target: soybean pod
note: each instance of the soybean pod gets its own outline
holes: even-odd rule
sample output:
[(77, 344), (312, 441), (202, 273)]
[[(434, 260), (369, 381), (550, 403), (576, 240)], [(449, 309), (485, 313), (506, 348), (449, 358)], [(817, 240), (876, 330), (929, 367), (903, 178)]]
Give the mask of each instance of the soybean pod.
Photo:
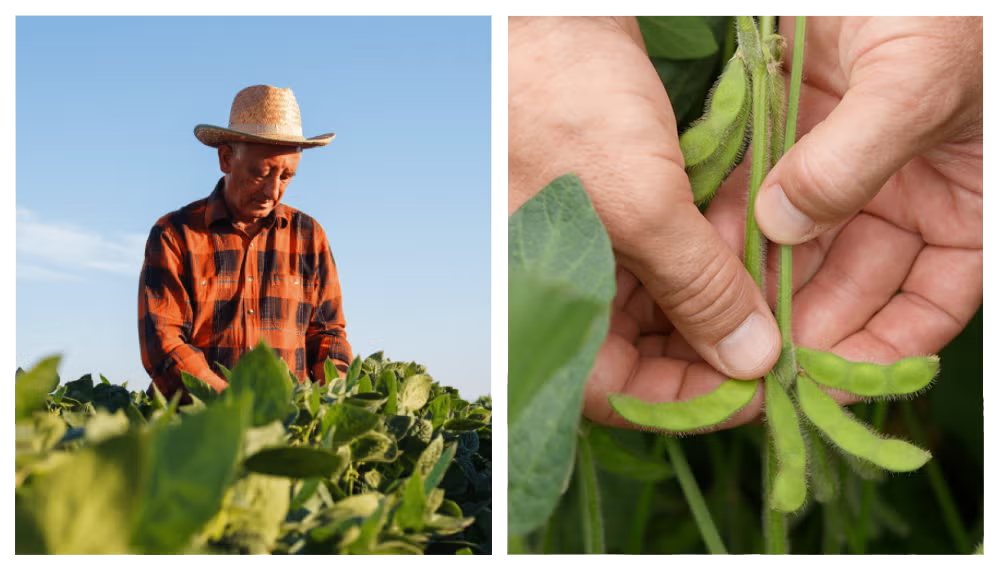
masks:
[(749, 79), (741, 53), (738, 51), (726, 65), (720, 77), (710, 93), (705, 113), (695, 124), (681, 135), (680, 143), (695, 202), (700, 203), (711, 198), (726, 177), (739, 162), (747, 145), (746, 132), (749, 119), (751, 98)]
[(634, 424), (641, 426), (669, 431), (682, 432), (697, 430), (720, 424), (744, 407), (751, 401), (756, 391), (758, 382), (739, 380), (726, 380), (718, 388), (707, 394), (684, 401), (674, 402), (651, 403), (623, 394), (612, 394), (608, 396), (609, 403), (617, 413)]
[(925, 464), (931, 457), (930, 453), (902, 440), (880, 437), (854, 418), (807, 376), (799, 375), (796, 380), (798, 404), (807, 417), (820, 431), (824, 436), (845, 452), (890, 471), (901, 472), (916, 470)]
[(790, 398), (772, 372), (765, 376), (766, 413), (768, 429), (777, 461), (777, 467), (771, 492), (771, 507), (775, 510), (788, 513), (796, 511), (804, 504), (807, 490), (806, 477), (806, 447), (800, 428), (797, 412)]
[(939, 371), (939, 358), (935, 356), (906, 358), (889, 365), (880, 365), (862, 362), (852, 362), (830, 353), (798, 347), (796, 348), (798, 364), (813, 380), (827, 386), (862, 396), (875, 397), (910, 394), (920, 391), (931, 383)]

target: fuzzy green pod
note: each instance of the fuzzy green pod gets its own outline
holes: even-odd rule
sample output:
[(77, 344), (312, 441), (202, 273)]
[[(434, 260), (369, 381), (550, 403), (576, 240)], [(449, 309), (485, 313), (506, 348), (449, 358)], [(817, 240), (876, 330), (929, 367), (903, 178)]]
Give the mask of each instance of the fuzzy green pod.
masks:
[(830, 353), (797, 347), (797, 360), (802, 369), (814, 380), (824, 385), (862, 396), (875, 397), (911, 394), (919, 391), (928, 386), (936, 376), (940, 368), (939, 358), (935, 356), (906, 358), (889, 365), (882, 365), (860, 362), (852, 362)]
[(905, 441), (881, 437), (857, 420), (819, 387), (813, 380), (801, 374), (796, 381), (798, 400), (800, 407), (807, 417), (824, 435), (844, 452), (858, 457), (887, 470), (897, 472), (914, 471), (924, 465), (931, 457), (930, 453)]
[(681, 432), (697, 430), (720, 424), (748, 404), (756, 392), (758, 382), (741, 380), (727, 380), (710, 393), (686, 401), (674, 402), (651, 403), (623, 394), (612, 394), (608, 396), (609, 402), (615, 411), (632, 423), (646, 427), (670, 431)]
[(769, 436), (773, 441), (777, 464), (771, 494), (771, 507), (775, 510), (788, 513), (796, 511), (804, 504), (807, 492), (806, 473), (806, 447), (800, 428), (797, 412), (792, 401), (780, 383), (771, 372), (765, 378), (766, 411)]
[(747, 144), (746, 135), (751, 103), (750, 80), (741, 54), (737, 52), (726, 65), (710, 94), (704, 115), (680, 137), (680, 144), (695, 201), (702, 202), (710, 198), (731, 170), (738, 164)]

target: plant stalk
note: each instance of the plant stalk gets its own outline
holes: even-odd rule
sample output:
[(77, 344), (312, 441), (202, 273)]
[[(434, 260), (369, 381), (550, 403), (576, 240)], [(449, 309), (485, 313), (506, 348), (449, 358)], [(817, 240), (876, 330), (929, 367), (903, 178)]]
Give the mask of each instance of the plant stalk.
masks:
[(603, 554), (605, 550), (604, 532), (595, 462), (590, 445), (588, 424), (584, 421), (581, 425), (578, 437), (577, 464), (576, 471), (582, 520), (584, 545), (585, 554)]
[(668, 455), (686, 500), (691, 510), (707, 549), (710, 554), (728, 554), (722, 541), (700, 489), (690, 469), (678, 440), (669, 436), (663, 436)]

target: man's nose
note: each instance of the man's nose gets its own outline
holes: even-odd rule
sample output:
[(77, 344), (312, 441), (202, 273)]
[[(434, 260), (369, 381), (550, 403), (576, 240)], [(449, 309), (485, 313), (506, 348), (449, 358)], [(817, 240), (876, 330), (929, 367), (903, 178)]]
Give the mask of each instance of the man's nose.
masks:
[(264, 186), (264, 192), (267, 198), (271, 200), (277, 200), (280, 195), (281, 180), (277, 177), (271, 177), (266, 179)]

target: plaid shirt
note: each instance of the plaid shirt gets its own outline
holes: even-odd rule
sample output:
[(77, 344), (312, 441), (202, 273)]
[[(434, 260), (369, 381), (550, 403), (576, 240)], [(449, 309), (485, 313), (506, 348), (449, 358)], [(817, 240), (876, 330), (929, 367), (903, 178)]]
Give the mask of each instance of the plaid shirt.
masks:
[(138, 330), (143, 364), (158, 389), (169, 398), (178, 388), (186, 395), (180, 372), (185, 371), (222, 390), (227, 384), (216, 363), (231, 369), (242, 355), (262, 339), (284, 360), (297, 378), (324, 381), (323, 364), (329, 356), (343, 373), (352, 359), (352, 350), (346, 336), (340, 286), (336, 267), (323, 229), (312, 217), (280, 203), (266, 219), (260, 232), (251, 239), (234, 226), (223, 197), (224, 179), (220, 179), (211, 195), (160, 218), (149, 233), (139, 286), (138, 305)]

